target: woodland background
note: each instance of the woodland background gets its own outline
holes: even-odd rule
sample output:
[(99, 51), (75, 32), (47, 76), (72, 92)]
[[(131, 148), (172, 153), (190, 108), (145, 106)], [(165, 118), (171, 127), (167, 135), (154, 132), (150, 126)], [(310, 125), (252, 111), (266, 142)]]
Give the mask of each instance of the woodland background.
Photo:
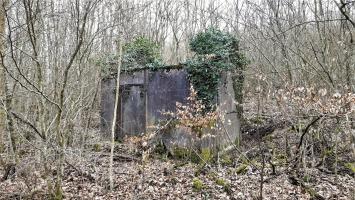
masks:
[[(350, 0), (260, 0), (256, 1), (240, 0), (213, 1), (195, 0), (62, 0), (1, 0), (0, 25), (0, 54), (1, 58), (0, 83), (0, 197), (4, 199), (29, 198), (112, 198), (191, 198), (232, 199), (285, 197), (290, 199), (292, 195), (301, 198), (354, 198), (354, 172), (355, 134), (354, 130), (355, 50), (355, 2)], [(167, 64), (182, 63), (194, 55), (189, 46), (189, 41), (198, 33), (211, 27), (215, 27), (236, 37), (239, 41), (239, 49), (249, 61), (243, 72), (245, 80), (244, 89), (244, 121), (241, 146), (232, 148), (233, 153), (224, 158), (231, 161), (222, 166), (204, 163), (195, 165), (179, 161), (152, 159), (148, 164), (139, 157), (145, 149), (141, 145), (143, 139), (116, 145), (114, 160), (114, 174), (115, 188), (108, 188), (109, 145), (100, 136), (100, 81), (102, 77), (100, 63), (109, 61), (119, 53), (117, 40), (128, 44), (141, 35), (158, 44), (163, 62)], [(196, 173), (194, 178), (187, 175)], [(173, 184), (178, 188), (172, 191)]]

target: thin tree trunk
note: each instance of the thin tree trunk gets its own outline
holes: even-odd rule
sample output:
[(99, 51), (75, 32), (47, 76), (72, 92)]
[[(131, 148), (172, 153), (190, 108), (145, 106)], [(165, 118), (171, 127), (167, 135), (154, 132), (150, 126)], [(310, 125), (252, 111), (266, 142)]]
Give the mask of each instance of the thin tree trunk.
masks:
[[(69, 78), (70, 77), (69, 73), (83, 45), (84, 39), (84, 34), (88, 16), (90, 11), (91, 1), (86, 4), (85, 10), (83, 16), (81, 27), (77, 26), (77, 36), (78, 40), (72, 55), (71, 56), (67, 65), (65, 66), (62, 85), (60, 89), (59, 96), (59, 103), (57, 106), (57, 112), (55, 124), (56, 124), (55, 130), (57, 141), (59, 147), (57, 169), (57, 174), (55, 186), (55, 199), (63, 199), (63, 193), (61, 185), (62, 183), (62, 179), (64, 168), (65, 152), (65, 145), (66, 139), (64, 131), (61, 128), (63, 113), (64, 106), (65, 100), (66, 95), (65, 95), (68, 84)], [(79, 1), (76, 2), (77, 12), (80, 12), (79, 5)]]
[[(4, 107), (5, 109), (5, 97), (6, 95), (5, 90), (6, 86), (5, 77), (5, 70), (3, 66), (1, 66), (0, 71), (0, 152), (4, 151), (5, 144), (6, 126), (6, 113)], [(0, 11), (0, 51), (3, 52), (4, 48), (4, 43), (5, 23), (5, 17), (4, 4), (7, 2), (3, 0), (0, 1), (1, 6)]]
[[(0, 28), (0, 50), (1, 58), (0, 81), (0, 97), (3, 101), (1, 103), (4, 109), (0, 109), (0, 153), (3, 147), (3, 143), (5, 140), (5, 132), (7, 132), (9, 143), (11, 155), (11, 159), (14, 165), (17, 161), (16, 150), (16, 138), (14, 132), (13, 120), (11, 115), (12, 107), (12, 94), (10, 91), (9, 85), (7, 79), (5, 67), (4, 55), (5, 45), (5, 41), (3, 36), (5, 35), (5, 21), (6, 13), (5, 9), (8, 4), (7, 0), (1, 1)], [(15, 86), (13, 89), (15, 90)]]
[(115, 139), (116, 124), (117, 116), (117, 112), (119, 100), (119, 94), (120, 74), (121, 69), (122, 53), (122, 42), (121, 35), (118, 42), (118, 51), (117, 70), (116, 89), (115, 99), (114, 112), (112, 124), (111, 135), (111, 146), (110, 161), (109, 172), (110, 190), (112, 191), (114, 186), (113, 185), (113, 158)]

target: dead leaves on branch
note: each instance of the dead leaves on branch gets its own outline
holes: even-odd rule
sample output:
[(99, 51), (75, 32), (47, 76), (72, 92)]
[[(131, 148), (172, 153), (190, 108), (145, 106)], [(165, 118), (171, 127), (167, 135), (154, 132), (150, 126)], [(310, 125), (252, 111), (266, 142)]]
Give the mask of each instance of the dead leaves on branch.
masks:
[(306, 87), (287, 87), (284, 89), (279, 89), (275, 94), (278, 105), (292, 107), (290, 108), (295, 109), (309, 115), (314, 114), (325, 116), (344, 116), (353, 113), (355, 110), (355, 94), (347, 91), (340, 92), (336, 92), (332, 94), (324, 88), (316, 90), (314, 87), (304, 88)]

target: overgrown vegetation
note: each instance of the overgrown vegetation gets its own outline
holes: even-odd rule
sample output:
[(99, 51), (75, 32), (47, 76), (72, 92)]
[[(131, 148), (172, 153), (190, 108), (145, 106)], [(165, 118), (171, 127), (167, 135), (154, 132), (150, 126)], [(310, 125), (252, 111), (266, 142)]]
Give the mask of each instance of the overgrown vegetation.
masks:
[[(134, 1), (102, 0), (79, 1), (3, 0), (0, 10), (0, 199), (145, 199), (355, 199), (355, 122), (355, 93), (354, 58), (355, 2), (351, 0), (301, 0), (217, 1), (209, 0), (173, 1), (151, 0)], [(187, 145), (183, 148), (168, 149), (182, 159), (170, 159), (165, 151), (168, 147), (157, 144), (156, 152), (166, 154), (157, 158), (151, 149), (154, 141), (149, 135), (125, 138), (122, 142), (108, 144), (104, 134), (99, 129), (101, 122), (107, 118), (100, 116), (101, 69), (104, 77), (114, 75), (118, 63), (117, 38), (124, 38), (124, 71), (128, 73), (142, 68), (157, 69), (163, 61), (170, 65), (191, 58), (186, 65), (197, 94), (198, 106), (178, 105), (178, 115), (171, 125), (184, 127), (188, 136), (177, 138), (183, 140), (193, 135), (193, 140), (202, 141), (195, 149)], [(216, 86), (222, 82), (225, 71), (232, 75), (237, 113), (245, 118), (242, 127), (242, 140), (233, 141), (215, 155), (215, 144), (204, 139), (209, 135), (205, 133), (216, 123)], [(246, 60), (240, 50), (246, 53), (251, 62), (246, 68)], [(154, 130), (151, 135), (159, 135), (160, 130)], [(111, 131), (122, 127), (113, 125)], [(208, 25), (222, 29), (212, 28), (205, 30)], [(102, 69), (93, 63), (97, 60)], [(142, 34), (149, 37), (135, 37)]]
[(205, 106), (202, 102), (202, 100), (198, 100), (198, 95), (197, 97), (198, 92), (191, 85), (190, 90), (190, 94), (187, 100), (187, 105), (183, 105), (177, 101), (176, 106), (176, 112), (163, 112), (163, 114), (169, 117), (173, 118), (175, 123), (173, 123), (174, 127), (179, 126), (183, 126), (191, 128), (192, 132), (197, 135), (197, 137), (201, 138), (203, 134), (203, 130), (210, 129), (216, 129), (216, 124), (218, 117), (218, 111), (211, 111), (205, 112)]
[[(144, 36), (139, 36), (132, 41), (124, 45), (123, 50), (122, 67), (122, 71), (134, 69), (139, 68), (149, 68), (154, 70), (162, 66), (161, 48), (158, 44)], [(97, 65), (101, 67), (102, 75), (104, 77), (108, 77), (115, 73), (115, 66), (117, 62), (117, 54), (112, 54), (110, 55), (105, 55), (97, 61)]]
[(161, 49), (159, 45), (146, 37), (140, 36), (135, 39), (131, 42), (126, 44), (123, 49), (124, 53), (123, 58), (123, 69), (136, 68), (144, 67), (155, 68), (161, 65), (162, 60), (161, 57)]
[(213, 110), (216, 101), (218, 84), (220, 83), (222, 71), (232, 71), (234, 75), (233, 80), (235, 88), (234, 93), (235, 91), (236, 102), (242, 103), (242, 94), (244, 78), (243, 77), (243, 71), (247, 61), (243, 54), (239, 52), (238, 41), (233, 35), (219, 30), (215, 28), (211, 28), (199, 33), (189, 41), (190, 49), (196, 53), (195, 57), (187, 62), (187, 70), (189, 75), (189, 79), (193, 85), (197, 92), (199, 101), (200, 99), (206, 107), (206, 110)]
[[(239, 41), (233, 35), (215, 28), (210, 28), (199, 33), (191, 39), (189, 44), (192, 51), (196, 53), (194, 57), (186, 61), (186, 67), (189, 79), (197, 92), (198, 100), (201, 100), (204, 107), (202, 111), (214, 111), (217, 100), (218, 92), (218, 85), (221, 81), (222, 72), (232, 71), (233, 86), (235, 95), (237, 113), (241, 116), (242, 110), (244, 77), (243, 72), (248, 60), (244, 56), (239, 50)], [(161, 50), (159, 45), (145, 37), (141, 36), (126, 44), (123, 49), (123, 70), (148, 67), (153, 70), (163, 66), (160, 52)], [(102, 73), (104, 77), (114, 74), (114, 66), (117, 58), (114, 56), (106, 56), (98, 61), (98, 65), (102, 67)]]

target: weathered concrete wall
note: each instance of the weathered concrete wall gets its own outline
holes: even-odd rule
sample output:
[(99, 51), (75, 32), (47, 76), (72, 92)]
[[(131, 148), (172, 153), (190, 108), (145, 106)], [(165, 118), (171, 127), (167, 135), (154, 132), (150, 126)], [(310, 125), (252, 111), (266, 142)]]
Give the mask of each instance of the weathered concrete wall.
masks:
[(101, 120), (101, 131), (105, 136), (109, 136), (112, 124), (113, 115), (115, 98), (115, 94), (116, 80), (111, 78), (109, 79), (103, 79), (101, 82), (101, 114), (100, 112)]
[[(115, 98), (116, 78), (108, 78), (101, 81), (101, 131), (107, 138), (110, 134), (114, 109)], [(118, 118), (117, 123), (116, 129), (118, 134), (123, 134), (122, 130), (123, 128), (120, 122), (124, 121), (121, 119), (124, 115), (121, 114), (122, 112), (129, 113), (127, 109), (123, 109), (129, 106), (134, 106), (129, 104), (133, 99), (135, 95), (131, 95), (131, 97), (125, 97), (130, 95), (129, 89), (130, 90), (132, 86), (144, 85), (144, 72), (142, 71), (132, 73), (122, 73), (120, 79), (120, 101), (117, 118)], [(121, 106), (121, 100), (125, 101), (123, 103), (128, 105)], [(133, 88), (133, 93), (137, 94), (136, 88)], [(130, 121), (131, 116), (127, 116), (128, 121)], [(126, 95), (123, 99), (122, 96), (123, 93)], [(128, 126), (133, 124), (128, 122)], [(126, 134), (130, 131), (125, 131)]]
[[(189, 83), (186, 71), (181, 69), (172, 69), (170, 70), (163, 70), (146, 72), (142, 71), (126, 74), (121, 74), (120, 85), (120, 99), (118, 112), (117, 135), (121, 138), (126, 135), (140, 135), (159, 121), (168, 118), (162, 112), (167, 111), (176, 112), (176, 102), (186, 103), (189, 92)], [(224, 116), (218, 130), (211, 134), (215, 136), (199, 138), (198, 146), (203, 147), (209, 147), (213, 146), (218, 147), (232, 143), (239, 137), (240, 123), (236, 111), (236, 107), (234, 103), (234, 94), (230, 72), (224, 72), (218, 90), (218, 98), (219, 109)], [(115, 78), (102, 80), (102, 85), (101, 102), (102, 132), (108, 135), (111, 129), (114, 106), (115, 90)], [(182, 145), (191, 144), (188, 140), (198, 140), (192, 138), (190, 133), (183, 134), (184, 130), (177, 133), (165, 134), (165, 138), (166, 142)]]
[(144, 71), (136, 71), (138, 72), (128, 73), (121, 73), (120, 80), (120, 84), (121, 86), (126, 85), (139, 85), (139, 84), (143, 85), (144, 83)]
[(169, 71), (160, 71), (149, 73), (148, 95), (147, 120), (147, 125), (151, 126), (155, 124), (160, 120), (164, 120), (167, 116), (162, 114), (162, 112), (167, 111), (176, 112), (176, 102), (179, 102), (185, 104), (187, 100), (189, 93), (189, 82), (187, 78), (187, 74), (185, 70), (178, 70), (174, 69)]
[(129, 86), (122, 86), (120, 95), (121, 99), (119, 113), (119, 127), (118, 131), (120, 139), (121, 138), (126, 135), (139, 135), (145, 133), (145, 100), (144, 93), (145, 93), (143, 85), (131, 85)]
[[(118, 112), (117, 135), (122, 138), (125, 135), (138, 135), (145, 131), (148, 128), (154, 125), (160, 120), (166, 119), (166, 116), (161, 113), (164, 111), (168, 111), (175, 112), (176, 108), (176, 102), (184, 103), (189, 94), (189, 84), (185, 70), (172, 69), (170, 70), (152, 71), (148, 72), (146, 78), (144, 70), (132, 73), (122, 73), (120, 79), (120, 99)], [(101, 123), (102, 132), (108, 135), (111, 128), (115, 97), (115, 79), (113, 78), (102, 80), (101, 105)]]
[(219, 86), (218, 93), (218, 99), (219, 107), (220, 111), (223, 115), (222, 123), (224, 123), (219, 126), (224, 126), (221, 131), (221, 134), (223, 134), (223, 138), (221, 142), (222, 143), (228, 144), (232, 139), (233, 143), (240, 135), (240, 120), (237, 114), (235, 101), (234, 98), (234, 93), (233, 84), (230, 72), (225, 72), (223, 73), (222, 74), (222, 78)]
[(183, 148), (195, 148), (197, 149), (208, 148), (212, 150), (219, 150), (236, 142), (240, 135), (240, 121), (237, 114), (235, 105), (234, 100), (234, 93), (231, 76), (230, 72), (226, 72), (222, 74), (221, 82), (218, 87), (218, 98), (219, 110), (222, 114), (221, 121), (216, 129), (203, 129), (203, 135), (200, 139), (194, 134), (190, 128), (186, 127), (180, 127), (176, 128), (164, 133), (161, 138), (163, 142), (169, 151), (173, 154), (176, 147)]

